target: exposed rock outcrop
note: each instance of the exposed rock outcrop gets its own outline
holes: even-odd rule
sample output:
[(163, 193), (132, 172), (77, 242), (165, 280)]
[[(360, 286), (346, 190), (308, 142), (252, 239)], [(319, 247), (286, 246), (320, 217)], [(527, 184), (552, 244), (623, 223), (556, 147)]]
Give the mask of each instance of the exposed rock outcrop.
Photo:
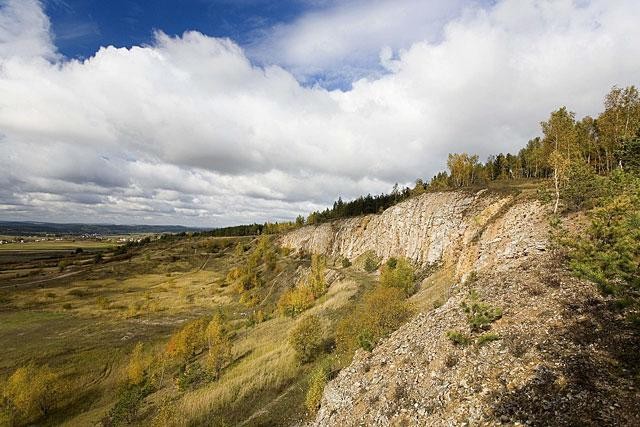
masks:
[(453, 191), (447, 192), (429, 193), (410, 199), (392, 207), (377, 215), (370, 215), (303, 227), (283, 236), (281, 242), (283, 246), (331, 256), (342, 256), (352, 260), (369, 251), (384, 259), (394, 256), (405, 256), (421, 267), (437, 263), (453, 266), (457, 277), (463, 276), (468, 272), (494, 266), (503, 269), (522, 260), (522, 256), (545, 249), (546, 234), (544, 223), (543, 209), (537, 201), (520, 199), (512, 195), (497, 194), (484, 191), (475, 193)]
[[(475, 283), (458, 286), (450, 300), (441, 307), (420, 315), (402, 327), (370, 353), (359, 351), (350, 366), (344, 369), (326, 386), (320, 409), (313, 426), (376, 426), (399, 425), (423, 426), (486, 425), (620, 425), (631, 426), (640, 425), (637, 380), (630, 374), (639, 362), (632, 328), (607, 307), (607, 303), (591, 285), (581, 282), (555, 266), (547, 253), (506, 272), (488, 271), (479, 275)], [(481, 332), (471, 333), (462, 304), (472, 287), (486, 303), (501, 307), (505, 314), (490, 327), (497, 340), (478, 345)], [(476, 342), (465, 346), (455, 345), (447, 336), (448, 330), (456, 330), (469, 335)], [(610, 334), (609, 328), (615, 328), (616, 334)]]
[[(640, 425), (638, 377), (631, 374), (639, 364), (637, 332), (594, 287), (571, 276), (547, 249), (548, 228), (544, 208), (539, 202), (519, 196), (492, 193), (443, 192), (425, 194), (399, 204), (378, 215), (371, 215), (300, 228), (282, 237), (282, 245), (311, 252), (352, 259), (371, 251), (383, 259), (393, 256), (405, 256), (421, 267), (435, 264), (452, 274), (438, 275), (413, 298), (414, 303), (435, 289), (442, 276), (456, 284), (446, 295), (450, 298), (440, 307), (432, 310), (422, 305), (424, 311), (385, 340), (371, 352), (358, 351), (352, 363), (327, 384), (314, 426), (366, 426), (408, 425), (417, 426), (492, 425)], [(502, 309), (504, 314), (490, 326), (491, 338), (482, 343), (481, 336), (488, 331), (472, 331), (461, 302), (469, 299), (471, 289), (486, 303)], [(455, 344), (446, 334), (454, 330), (466, 335), (472, 342), (465, 346)], [(471, 271), (478, 272), (476, 281), (464, 281)], [(606, 328), (616, 328), (616, 334), (609, 334)]]

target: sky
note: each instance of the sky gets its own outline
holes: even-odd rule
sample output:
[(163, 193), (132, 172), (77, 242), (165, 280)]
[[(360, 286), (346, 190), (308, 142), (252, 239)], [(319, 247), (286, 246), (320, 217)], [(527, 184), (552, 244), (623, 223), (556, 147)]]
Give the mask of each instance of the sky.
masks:
[(330, 205), (335, 199), (390, 191), (395, 182), (405, 185), (443, 170), (448, 152), (473, 152), (484, 158), (491, 153), (516, 151), (540, 133), (539, 122), (563, 104), (579, 116), (597, 114), (610, 87), (640, 84), (640, 2), (633, 0), (339, 0), (188, 0), (182, 1), (0, 0), (0, 220), (158, 224), (178, 224), (209, 227), (290, 219)]

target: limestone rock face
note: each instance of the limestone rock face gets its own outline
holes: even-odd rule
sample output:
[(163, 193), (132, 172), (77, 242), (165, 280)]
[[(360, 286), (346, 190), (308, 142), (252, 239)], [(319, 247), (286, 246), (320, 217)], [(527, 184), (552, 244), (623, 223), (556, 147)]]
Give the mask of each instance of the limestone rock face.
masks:
[[(351, 364), (327, 384), (313, 426), (380, 426), (589, 425), (640, 425), (640, 411), (636, 410), (640, 387), (631, 373), (636, 365), (637, 343), (635, 328), (614, 310), (593, 285), (574, 278), (547, 248), (548, 229), (544, 206), (531, 198), (487, 192), (456, 192), (428, 193), (396, 205), (382, 213), (303, 227), (281, 237), (283, 246), (352, 260), (370, 250), (383, 259), (403, 255), (419, 266), (439, 265), (411, 299), (422, 311), (369, 352), (357, 351)], [(501, 309), (502, 316), (481, 332), (472, 328), (464, 308), (472, 295), (488, 305)], [(419, 302), (438, 292), (442, 283), (449, 287), (438, 308)], [(455, 344), (447, 335), (453, 331), (467, 337), (468, 345)], [(473, 280), (463, 280), (472, 271), (477, 273)]]
[(529, 200), (517, 200), (511, 195), (488, 194), (485, 190), (475, 193), (454, 191), (450, 192), (427, 193), (400, 203), (379, 214), (350, 218), (322, 224), (303, 227), (286, 234), (281, 239), (282, 246), (330, 256), (342, 256), (352, 260), (371, 250), (383, 260), (396, 255), (406, 257), (421, 267), (441, 263), (453, 265), (458, 276), (490, 266), (518, 261), (522, 255), (535, 251), (544, 250), (546, 237), (543, 224), (542, 208), (538, 202)]

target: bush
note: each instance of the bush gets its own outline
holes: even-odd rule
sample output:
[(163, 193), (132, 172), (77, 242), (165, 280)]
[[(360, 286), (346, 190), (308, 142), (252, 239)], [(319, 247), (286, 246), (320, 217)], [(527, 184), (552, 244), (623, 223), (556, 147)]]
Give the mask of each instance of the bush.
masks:
[(397, 260), (394, 258), (390, 258), (396, 261), (390, 263), (388, 261), (382, 269), (380, 277), (380, 284), (385, 287), (391, 287), (401, 289), (408, 295), (412, 294), (414, 289), (414, 270), (410, 263), (404, 257)]
[(289, 343), (293, 348), (299, 361), (305, 363), (312, 361), (322, 352), (324, 343), (323, 330), (322, 321), (316, 316), (308, 316), (300, 321), (296, 327), (292, 331), (289, 337)]
[(365, 259), (364, 266), (364, 270), (369, 273), (376, 271), (378, 267), (378, 263), (377, 262), (373, 257), (370, 256)]
[(301, 313), (312, 306), (314, 299), (313, 291), (307, 285), (300, 285), (285, 292), (280, 298), (277, 305), (279, 313), (290, 317), (294, 317)]
[(357, 348), (368, 350), (373, 349), (381, 339), (386, 337), (404, 323), (411, 316), (411, 311), (405, 300), (406, 296), (402, 289), (378, 286), (371, 292), (365, 296), (363, 301), (356, 306), (354, 310), (339, 322), (336, 329), (336, 343), (338, 351), (343, 357), (350, 358)]
[(572, 211), (576, 211), (586, 208), (592, 208), (597, 201), (603, 194), (604, 190), (603, 183), (604, 178), (597, 175), (594, 171), (592, 167), (582, 162), (576, 162), (571, 164), (567, 174), (568, 179), (562, 190), (561, 194), (567, 208)]
[(313, 372), (310, 378), (309, 384), (305, 399), (305, 405), (310, 413), (314, 413), (318, 410), (327, 380), (327, 369), (323, 366), (318, 366)]
[(484, 334), (480, 335), (477, 340), (477, 344), (478, 346), (482, 346), (488, 343), (495, 341), (500, 340), (500, 336), (498, 334), (489, 332)]
[(319, 255), (313, 254), (311, 262), (311, 271), (310, 275), (308, 279), (308, 284), (313, 294), (314, 298), (318, 298), (326, 293), (327, 287), (325, 279), (325, 269), (326, 263), (325, 258)]
[(396, 268), (397, 262), (398, 262), (397, 258), (393, 257), (391, 257), (387, 260), (386, 265), (386, 266), (392, 269)]
[(467, 335), (461, 332), (451, 330), (446, 333), (447, 338), (451, 341), (456, 345), (463, 346), (465, 346), (471, 343), (471, 338)]
[(127, 385), (120, 388), (117, 394), (117, 401), (113, 407), (109, 412), (106, 418), (103, 422), (104, 425), (116, 425), (131, 424), (135, 419), (139, 406), (143, 399), (151, 393), (153, 389), (149, 384), (143, 383), (144, 384), (132, 385)]
[(342, 261), (342, 266), (343, 268), (347, 268), (351, 266), (352, 265), (351, 261), (347, 258), (343, 258)]
[(46, 365), (37, 365), (33, 362), (23, 367), (18, 368), (8, 379), (4, 388), (4, 397), (17, 412), (21, 420), (26, 424), (48, 414), (59, 402), (66, 386), (60, 380), (59, 376), (55, 373)]
[(205, 325), (205, 319), (199, 319), (190, 322), (183, 326), (179, 331), (172, 335), (166, 346), (166, 352), (169, 357), (178, 359), (185, 362), (204, 349), (205, 343), (204, 337)]
[(209, 323), (205, 331), (205, 336), (208, 348), (208, 352), (206, 360), (207, 370), (213, 379), (217, 379), (225, 366), (231, 361), (232, 351), (232, 346), (227, 327), (222, 316), (218, 313)]
[(144, 354), (144, 347), (142, 342), (138, 342), (134, 347), (128, 363), (126, 371), (127, 377), (127, 383), (134, 385), (140, 384), (145, 380), (146, 374), (151, 363), (151, 359)]
[(209, 380), (210, 378), (208, 374), (202, 367), (199, 363), (195, 362), (184, 367), (180, 370), (176, 379), (176, 384), (180, 390), (186, 390), (194, 387), (200, 384)]
[(471, 331), (475, 332), (489, 329), (492, 322), (498, 319), (502, 316), (502, 309), (490, 305), (479, 300), (479, 298), (476, 292), (472, 290), (467, 300), (463, 301), (462, 306), (467, 316), (467, 320), (469, 324)]
[(640, 178), (630, 173), (615, 171), (608, 179), (607, 187), (610, 194), (602, 199), (596, 208), (589, 213), (591, 221), (587, 229), (560, 239), (560, 243), (568, 250), (571, 269), (579, 276), (595, 282), (603, 292), (615, 294), (619, 296), (629, 295), (635, 299), (640, 286), (640, 266), (638, 262), (640, 255)]

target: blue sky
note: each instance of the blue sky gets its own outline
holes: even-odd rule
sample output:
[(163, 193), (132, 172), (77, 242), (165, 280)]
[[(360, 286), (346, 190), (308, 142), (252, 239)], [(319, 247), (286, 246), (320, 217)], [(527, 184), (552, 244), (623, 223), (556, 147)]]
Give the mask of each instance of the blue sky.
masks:
[(615, 85), (640, 84), (640, 3), (636, 0), (303, 0), (296, 1), (214, 0), (124, 2), (117, 0), (0, 0), (0, 219), (70, 222), (167, 223), (206, 226), (286, 220), (327, 206), (340, 196), (346, 200), (362, 194), (390, 191), (394, 183), (410, 184), (417, 178), (428, 179), (445, 167), (448, 152), (476, 153), (483, 159), (491, 153), (516, 152), (531, 138), (540, 135), (539, 122), (563, 104), (579, 117), (601, 111), (603, 96)]
[(45, 0), (45, 11), (50, 18), (55, 36), (55, 42), (61, 53), (69, 57), (90, 57), (101, 46), (113, 45), (117, 47), (129, 47), (153, 42), (153, 32), (159, 29), (170, 35), (179, 35), (188, 30), (197, 30), (210, 36), (231, 38), (241, 44), (247, 44), (260, 35), (260, 31), (278, 23), (289, 22), (304, 13), (319, 6), (311, 2), (286, 0), (273, 1), (261, 0), (156, 0), (151, 1), (101, 0)]

